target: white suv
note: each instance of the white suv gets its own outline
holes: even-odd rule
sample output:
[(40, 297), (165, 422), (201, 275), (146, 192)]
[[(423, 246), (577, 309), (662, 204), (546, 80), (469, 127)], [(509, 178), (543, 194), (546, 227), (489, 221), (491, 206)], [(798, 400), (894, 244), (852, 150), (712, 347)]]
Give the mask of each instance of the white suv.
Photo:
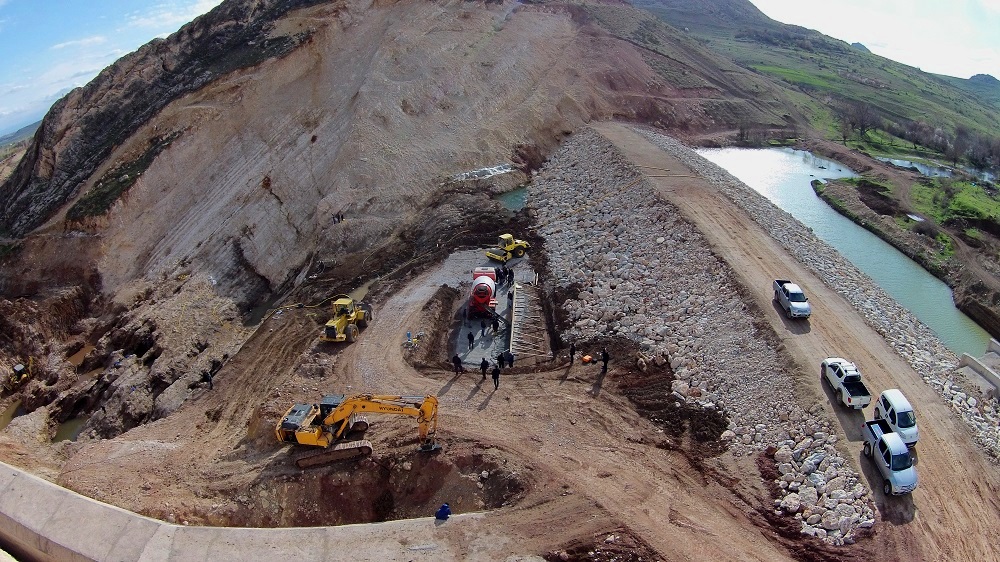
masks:
[(890, 426), (895, 434), (896, 432), (909, 449), (915, 447), (919, 436), (915, 415), (912, 407), (900, 390), (896, 389), (890, 389), (883, 392), (876, 403), (874, 414), (874, 419), (884, 419)]

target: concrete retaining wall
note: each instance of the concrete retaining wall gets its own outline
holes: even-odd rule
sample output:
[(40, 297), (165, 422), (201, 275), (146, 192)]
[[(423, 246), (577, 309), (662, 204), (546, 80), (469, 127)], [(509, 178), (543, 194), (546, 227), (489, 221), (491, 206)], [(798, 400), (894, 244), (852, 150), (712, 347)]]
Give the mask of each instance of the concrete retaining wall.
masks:
[[(252, 528), (189, 527), (170, 524), (133, 513), (86, 497), (0, 462), (0, 547), (22, 560), (53, 561), (166, 561), (170, 560), (199, 561), (293, 560), (299, 562), (326, 560), (460, 560), (466, 547), (447, 540), (444, 529), (431, 517), (369, 525), (330, 527), (264, 529)], [(460, 524), (474, 535), (486, 531), (484, 513), (456, 515), (444, 527)]]
[[(966, 354), (962, 354), (959, 365), (963, 367), (968, 367), (992, 385), (996, 392), (1000, 392), (1000, 375), (984, 362), (979, 359)], [(991, 338), (986, 351), (986, 355), (992, 353), (1000, 356), (1000, 342)]]

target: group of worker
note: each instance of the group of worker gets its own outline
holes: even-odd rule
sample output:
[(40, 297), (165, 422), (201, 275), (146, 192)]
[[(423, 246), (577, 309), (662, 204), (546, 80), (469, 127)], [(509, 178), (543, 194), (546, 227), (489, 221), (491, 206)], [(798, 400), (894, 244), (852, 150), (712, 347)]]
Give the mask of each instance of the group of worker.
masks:
[(513, 268), (508, 268), (505, 264), (500, 267), (496, 267), (494, 268), (497, 286), (506, 285), (512, 285), (514, 281), (514, 272)]
[[(505, 365), (509, 368), (513, 368), (514, 364), (514, 354), (509, 350), (499, 353), (496, 362), (493, 366), (491, 373), (495, 389), (498, 389), (501, 370)], [(461, 374), (466, 372), (461, 357), (456, 353), (452, 358), (455, 375)], [(481, 359), (480, 368), (482, 375), (482, 380), (486, 380), (487, 373), (490, 369), (490, 363), (485, 357)]]

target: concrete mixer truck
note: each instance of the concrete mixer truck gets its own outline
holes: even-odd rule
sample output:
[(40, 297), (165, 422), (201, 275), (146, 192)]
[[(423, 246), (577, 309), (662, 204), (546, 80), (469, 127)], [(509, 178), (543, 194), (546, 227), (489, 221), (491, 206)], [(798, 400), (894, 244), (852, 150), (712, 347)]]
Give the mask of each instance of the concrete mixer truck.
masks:
[(496, 293), (496, 273), (494, 268), (488, 267), (477, 267), (472, 271), (473, 282), (468, 303), (468, 312), (470, 317), (483, 316), (491, 317), (494, 316), (497, 304)]

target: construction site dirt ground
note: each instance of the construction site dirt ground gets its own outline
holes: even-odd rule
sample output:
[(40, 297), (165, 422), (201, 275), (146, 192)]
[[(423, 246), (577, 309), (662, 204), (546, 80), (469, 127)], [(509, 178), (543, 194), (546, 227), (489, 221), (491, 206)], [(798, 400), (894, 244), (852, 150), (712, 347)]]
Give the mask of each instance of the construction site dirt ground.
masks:
[[(735, 457), (713, 441), (699, 441), (692, 427), (725, 428), (724, 418), (693, 419), (684, 412), (658, 424), (640, 415), (630, 399), (667, 400), (672, 376), (668, 368), (637, 370), (634, 343), (617, 341), (578, 345), (578, 357), (608, 344), (612, 359), (608, 372), (562, 358), (503, 374), (497, 391), (474, 370), (456, 375), (451, 370), (449, 347), (464, 298), (460, 283), (482, 259), (481, 250), (460, 251), (410, 278), (372, 285), (375, 319), (353, 345), (318, 344), (321, 323), (313, 310), (291, 308), (270, 316), (217, 374), (213, 390), (204, 389), (173, 414), (112, 439), (0, 449), (2, 460), (38, 470), (62, 485), (99, 500), (163, 520), (194, 525), (253, 526), (333, 525), (429, 516), (446, 501), (456, 513), (487, 512), (483, 517), (453, 519), (439, 528), (437, 539), (469, 559), (498, 560), (534, 555), (556, 560), (829, 559), (981, 559), (995, 554), (993, 524), (1000, 512), (998, 471), (975, 446), (966, 427), (839, 295), (827, 289), (812, 297), (820, 306), (807, 333), (798, 333), (777, 314), (770, 314), (770, 280), (786, 273), (820, 288), (823, 284), (700, 177), (649, 180), (699, 228), (749, 289), (803, 378), (796, 393), (806, 404), (822, 404), (839, 423), (844, 446), (863, 471), (868, 486), (877, 480), (860, 452), (860, 415), (836, 411), (814, 377), (816, 359), (828, 348), (884, 366), (872, 384), (880, 388), (898, 387), (921, 405), (920, 488), (909, 498), (885, 498), (875, 489), (880, 521), (873, 536), (848, 547), (833, 547), (799, 534), (796, 520), (774, 516), (769, 488), (773, 467), (766, 457)], [(366, 461), (301, 471), (293, 465), (297, 451), (276, 442), (273, 426), (292, 403), (316, 401), (325, 393), (363, 393), (436, 396), (441, 403), (437, 440), (444, 447), (434, 455), (418, 454), (416, 422), (403, 416), (371, 416), (368, 434), (375, 451)], [(682, 164), (621, 125), (598, 126), (635, 164), (679, 168)], [(342, 544), (337, 550), (365, 560), (364, 544)], [(417, 348), (404, 347), (407, 332), (425, 334)], [(434, 559), (434, 552), (414, 552), (413, 559)]]

